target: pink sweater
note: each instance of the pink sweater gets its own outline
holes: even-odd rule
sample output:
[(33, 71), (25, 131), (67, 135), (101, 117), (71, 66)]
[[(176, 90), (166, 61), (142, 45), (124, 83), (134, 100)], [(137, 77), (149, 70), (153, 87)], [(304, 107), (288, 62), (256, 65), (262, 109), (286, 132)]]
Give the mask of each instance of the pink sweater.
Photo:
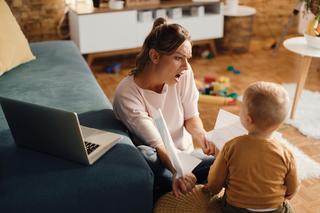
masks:
[(161, 93), (157, 93), (153, 91), (140, 88), (135, 82), (133, 76), (128, 76), (121, 81), (116, 90), (113, 102), (113, 106), (116, 117), (124, 123), (128, 128), (131, 131), (144, 140), (150, 146), (155, 147), (159, 145), (162, 141), (159, 133), (155, 126), (151, 117), (154, 111), (159, 108), (161, 109), (172, 138), (177, 149), (188, 152), (193, 151), (193, 145), (191, 136), (184, 127), (184, 121), (191, 118), (199, 115), (197, 103), (199, 96), (194, 80), (192, 70), (188, 69), (181, 77), (178, 83), (171, 85), (165, 84)]

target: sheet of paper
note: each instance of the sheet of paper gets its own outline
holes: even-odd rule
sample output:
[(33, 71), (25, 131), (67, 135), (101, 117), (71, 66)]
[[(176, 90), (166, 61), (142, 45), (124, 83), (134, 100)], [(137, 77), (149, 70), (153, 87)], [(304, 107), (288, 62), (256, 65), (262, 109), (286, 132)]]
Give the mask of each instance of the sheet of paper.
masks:
[(168, 129), (165, 121), (163, 117), (162, 113), (160, 109), (158, 109), (152, 116), (155, 124), (161, 136), (170, 159), (173, 165), (177, 172), (177, 178), (181, 177), (192, 172), (192, 170), (202, 161), (190, 155), (186, 156), (187, 154), (180, 152), (176, 149), (171, 137), (170, 133)]
[(206, 136), (207, 140), (208, 140), (214, 143), (216, 147), (220, 150), (222, 149), (225, 143), (234, 138), (238, 136), (246, 134), (247, 132), (242, 126), (237, 124), (238, 123), (235, 123), (228, 126), (222, 127), (223, 128), (214, 129), (208, 132)]
[(240, 121), (239, 117), (236, 115), (222, 109), (220, 109), (218, 113), (218, 115), (215, 124), (214, 129), (216, 129), (224, 127), (237, 123), (241, 122)]
[(181, 152), (178, 152), (178, 156), (182, 165), (182, 169), (184, 173), (191, 173), (192, 171), (201, 161), (200, 159), (193, 156), (187, 153), (183, 152), (179, 151)]
[[(234, 138), (242, 135), (247, 134), (247, 130), (243, 127), (239, 118), (240, 117), (224, 110), (220, 109), (218, 115), (215, 125), (214, 129), (208, 132), (206, 135), (207, 140), (215, 144), (216, 147), (220, 150), (222, 149), (225, 143)], [(273, 133), (273, 137), (281, 137), (281, 133), (277, 132)]]

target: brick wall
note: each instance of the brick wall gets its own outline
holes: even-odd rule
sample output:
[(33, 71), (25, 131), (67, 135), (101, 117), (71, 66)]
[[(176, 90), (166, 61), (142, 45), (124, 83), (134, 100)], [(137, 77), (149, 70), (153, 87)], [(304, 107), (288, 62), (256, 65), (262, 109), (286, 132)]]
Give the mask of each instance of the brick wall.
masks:
[[(63, 15), (65, 6), (64, 0), (6, 0), (27, 38), (31, 41), (38, 41), (59, 39), (60, 38), (57, 32), (58, 23)], [(288, 17), (291, 13), (295, 4), (297, 3), (297, 0), (239, 0), (240, 4), (251, 6), (256, 8), (257, 12), (253, 24), (253, 38), (256, 39), (277, 38), (281, 33), (283, 28), (288, 21)], [(290, 33), (296, 32), (296, 27), (297, 23), (295, 22), (289, 32)], [(67, 21), (65, 21), (63, 27), (64, 30), (68, 30)], [(236, 22), (235, 26), (230, 28), (237, 28), (238, 22)]]
[(63, 15), (65, 6), (64, 0), (6, 0), (12, 12), (16, 18), (22, 30), (26, 36), (29, 41), (37, 41), (52, 40), (59, 39), (57, 32), (57, 27), (59, 21)]
[[(288, 21), (288, 19), (299, 0), (239, 0), (240, 4), (251, 6), (256, 8), (257, 12), (253, 23), (253, 37), (257, 39), (263, 39), (272, 37), (276, 37), (280, 36), (283, 29), (286, 25)], [(287, 33), (296, 33), (297, 31), (298, 17), (295, 17), (292, 26)]]

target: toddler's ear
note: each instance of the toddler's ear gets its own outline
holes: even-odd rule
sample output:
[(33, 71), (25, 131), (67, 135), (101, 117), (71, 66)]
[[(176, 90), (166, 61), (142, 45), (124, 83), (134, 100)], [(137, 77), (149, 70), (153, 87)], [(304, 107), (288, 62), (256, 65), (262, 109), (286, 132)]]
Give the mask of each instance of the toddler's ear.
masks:
[(249, 124), (253, 124), (254, 122), (251, 116), (249, 115), (247, 115), (246, 118), (245, 118), (247, 123)]

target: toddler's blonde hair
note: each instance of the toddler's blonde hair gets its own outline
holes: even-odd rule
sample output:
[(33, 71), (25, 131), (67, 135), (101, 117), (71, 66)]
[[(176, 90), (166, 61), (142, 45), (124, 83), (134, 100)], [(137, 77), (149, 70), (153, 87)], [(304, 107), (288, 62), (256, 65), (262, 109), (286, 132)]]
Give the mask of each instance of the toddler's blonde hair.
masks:
[(265, 130), (276, 125), (280, 124), (284, 121), (287, 116), (288, 112), (289, 99), (287, 91), (280, 85), (275, 83), (259, 81), (249, 85), (244, 94), (243, 99), (243, 103), (246, 107), (249, 115), (252, 119), (255, 126), (261, 130)]

